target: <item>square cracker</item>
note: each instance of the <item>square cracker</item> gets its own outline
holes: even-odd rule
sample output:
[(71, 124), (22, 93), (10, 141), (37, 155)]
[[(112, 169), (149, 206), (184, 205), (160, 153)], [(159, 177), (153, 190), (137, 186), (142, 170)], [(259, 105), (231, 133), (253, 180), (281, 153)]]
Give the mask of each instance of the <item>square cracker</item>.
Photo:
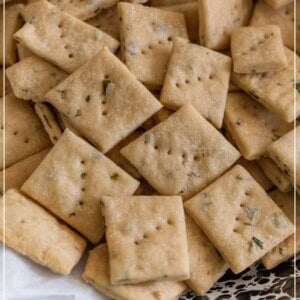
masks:
[(224, 114), (229, 85), (229, 81), (231, 70), (231, 58), (222, 54), (189, 42), (180, 38), (175, 38), (171, 55), (160, 98), (161, 103), (165, 106), (171, 109), (176, 109), (187, 103), (191, 104), (209, 121), (217, 128), (221, 128)]
[[(56, 6), (62, 11), (82, 20), (86, 20), (93, 17), (103, 10), (102, 9), (108, 8), (114, 5), (119, 1), (117, 0), (90, 0), (86, 1), (80, 0), (48, 0), (50, 3)], [(30, 0), (30, 2), (35, 2), (38, 0)], [(26, 13), (25, 16), (26, 18)]]
[(110, 150), (119, 142), (140, 126), (144, 121), (151, 117), (154, 113), (160, 109), (162, 105), (155, 98), (128, 70), (107, 48), (97, 54), (94, 58), (77, 70), (52, 90), (47, 93), (45, 97), (54, 107), (62, 113), (67, 116), (70, 122), (82, 135), (95, 144), (98, 149), (104, 153)]
[(280, 28), (275, 25), (267, 25), (259, 27), (240, 27), (234, 30), (231, 37), (231, 51), (233, 62), (233, 70), (237, 73), (259, 73), (275, 71), (279, 71), (287, 67), (287, 61), (281, 36)]
[[(300, 91), (297, 90), (295, 99), (296, 105), (296, 110), (294, 113), (294, 89), (297, 88), (297, 84), (294, 84), (294, 52), (285, 47), (285, 49), (288, 65), (286, 68), (281, 71), (261, 73), (244, 74), (232, 73), (231, 80), (242, 89), (252, 96), (256, 100), (262, 104), (275, 114), (276, 114), (283, 120), (287, 122), (292, 122), (295, 116), (300, 116)], [(296, 82), (300, 82), (300, 59), (298, 55), (296, 55)]]
[(62, 130), (59, 125), (52, 107), (51, 106), (46, 104), (47, 103), (35, 103), (34, 108), (36, 113), (40, 119), (44, 127), (44, 128), (48, 135), (52, 143), (55, 144), (61, 136), (62, 134)]
[(101, 12), (94, 17), (90, 19), (86, 20), (87, 23), (110, 35), (114, 38), (114, 39), (119, 40), (119, 21), (117, 11), (117, 5), (107, 9), (101, 10)]
[(270, 190), (273, 186), (273, 184), (271, 180), (266, 176), (264, 172), (261, 168), (257, 162), (258, 161), (253, 161), (247, 160), (242, 157), (237, 161), (237, 164), (239, 164), (245, 168), (250, 174), (266, 191)]
[(151, 129), (121, 150), (121, 152), (138, 170), (147, 181), (159, 192), (164, 195), (180, 195), (185, 198), (191, 197), (217, 178), (229, 168), (240, 156), (239, 152), (208, 122), (190, 105), (185, 105), (167, 119)]
[[(275, 267), (281, 263), (285, 261), (294, 255), (294, 243), (295, 233), (289, 237), (281, 243), (275, 247), (268, 253), (262, 258), (262, 262), (266, 269), (271, 269)], [(300, 232), (300, 222), (299, 224), (300, 216), (300, 204), (298, 199), (296, 204), (296, 208), (294, 208), (294, 193), (284, 193), (278, 190), (276, 190), (272, 192), (271, 191), (270, 196), (276, 204), (280, 207), (290, 220), (292, 222), (294, 222), (294, 209), (296, 209), (296, 220), (299, 220), (296, 223), (296, 232)], [(296, 236), (296, 253), (299, 253), (300, 249), (300, 238), (298, 233)]]
[(209, 186), (184, 204), (187, 212), (201, 227), (207, 236), (211, 241), (227, 262), (234, 273), (240, 273), (292, 234), (294, 229), (292, 224), (287, 217), (262, 188), (243, 167), (237, 165)]
[(230, 38), (232, 31), (236, 28), (247, 24), (251, 14), (253, 4), (253, 0), (228, 0), (224, 1), (216, 0), (199, 0), (199, 26), (200, 42), (202, 46), (216, 50), (220, 50), (228, 48), (230, 44)]
[(288, 192), (292, 190), (292, 186), (286, 174), (284, 174), (283, 170), (282, 172), (273, 160), (268, 157), (264, 158), (262, 158), (258, 160), (257, 161), (260, 166), (265, 174), (273, 183), (277, 188), (283, 192)]
[(160, 89), (162, 85), (172, 48), (174, 37), (179, 36), (179, 37), (188, 38), (184, 15), (181, 13), (163, 10), (156, 8), (120, 2), (118, 5), (118, 10), (120, 21), (121, 57), (131, 72), (142, 82), (151, 89)]
[(1, 7), (0, 12), (0, 41), (1, 45), (0, 50), (0, 64), (4, 66), (4, 58), (6, 67), (11, 65), (15, 63), (17, 59), (16, 52), (16, 42), (13, 38), (13, 34), (21, 27), (22, 23), (20, 12), (24, 5), (22, 4), (14, 4), (16, 5), (6, 6), (5, 11), (5, 45), (3, 48), (4, 40), (4, 30), (3, 26), (4, 22), (3, 17), (3, 7)]
[(106, 226), (106, 238), (110, 255), (109, 258), (111, 283), (114, 285), (123, 284), (132, 284), (158, 280), (182, 281), (189, 278), (189, 262), (185, 221), (182, 199), (178, 196), (124, 196), (122, 197), (102, 197), (101, 201), (102, 209), (102, 213), (104, 217)]
[(275, 115), (243, 92), (241, 93), (229, 93), (225, 113), (224, 122), (233, 139), (244, 157), (249, 160), (257, 159), (267, 154), (267, 150), (268, 146), (291, 129), (294, 126), (281, 120)]
[[(47, 211), (37, 204), (16, 190), (13, 189), (6, 192), (5, 199), (5, 244), (19, 253), (28, 257), (34, 261), (48, 268), (54, 272), (59, 273), (64, 275), (68, 275), (76, 264), (77, 264), (83, 253), (86, 245), (86, 241), (81, 236), (59, 221)], [(3, 232), (4, 230), (3, 226), (4, 222), (3, 218), (4, 214), (3, 207), (4, 198), (0, 198), (0, 240), (4, 240)]]
[(6, 69), (6, 75), (12, 87), (14, 93), (18, 98), (26, 100), (31, 100), (35, 102), (42, 102), (46, 93), (66, 78), (68, 75), (67, 73), (56, 66), (39, 57), (34, 55), (28, 57), (21, 60), (21, 61)]
[(228, 266), (216, 249), (211, 243), (205, 235), (199, 226), (194, 222), (192, 218), (187, 215), (185, 217), (186, 222), (186, 226), (188, 245), (189, 256), (190, 264), (190, 278), (186, 282), (191, 289), (200, 295), (204, 295), (225, 272), (228, 268)]
[[(300, 142), (299, 144), (300, 138), (300, 126), (298, 126), (283, 136), (278, 140), (269, 146), (268, 151), (270, 157), (274, 160), (277, 165), (284, 173), (288, 178), (292, 185), (295, 178), (297, 189), (300, 189)], [(296, 170), (296, 174), (294, 173), (294, 169)], [(294, 155), (295, 150), (296, 159)]]
[(150, 0), (149, 3), (152, 6), (163, 6), (170, 5), (181, 4), (186, 3), (193, 2), (196, 0)]
[(115, 299), (145, 300), (162, 299), (176, 299), (188, 288), (183, 282), (159, 281), (148, 283), (132, 285), (112, 285), (110, 281), (109, 264), (109, 252), (106, 244), (101, 244), (90, 251), (83, 275), (83, 279), (88, 283), (92, 284), (98, 290), (109, 297)]
[(158, 8), (181, 13), (184, 13), (188, 33), (189, 39), (192, 43), (199, 43), (199, 29), (198, 31), (199, 25), (198, 6), (198, 2), (196, 1), (194, 2), (187, 2), (185, 3), (166, 6), (161, 6)]
[(267, 4), (266, 4), (265, 0), (258, 0), (255, 5), (254, 9), (250, 23), (250, 26), (263, 26), (269, 24), (273, 24), (279, 26), (281, 30), (282, 39), (284, 44), (288, 47), (292, 49), (294, 48), (294, 4), (292, 3), (278, 9), (273, 8)]
[[(43, 126), (38, 117), (35, 113), (33, 107), (28, 103), (22, 100), (18, 99), (12, 94), (5, 97), (5, 125), (3, 122), (4, 117), (3, 115), (3, 111), (0, 112), (0, 117), (1, 131), (5, 130), (6, 141), (5, 145), (6, 157), (5, 166), (6, 168), (18, 161), (51, 146), (51, 142), (48, 137), (46, 132), (44, 130)], [(4, 145), (3, 134), (1, 134), (0, 141), (0, 146), (2, 150)], [(0, 170), (4, 167), (3, 159), (1, 154), (0, 163)], [(0, 101), (0, 106), (3, 107), (4, 97)]]
[(13, 36), (24, 46), (36, 54), (58, 66), (67, 72), (71, 73), (90, 59), (99, 52), (102, 48), (106, 46), (114, 52), (118, 47), (118, 42), (110, 36), (88, 24), (70, 15), (60, 11), (57, 7), (49, 3), (45, 0), (42, 0), (31, 4), (25, 9), (30, 17), (28, 22), (18, 31)]
[(94, 243), (99, 242), (104, 232), (103, 222), (100, 205), (100, 196), (105, 195), (117, 196), (122, 195), (132, 195), (140, 183), (133, 178), (85, 141), (74, 135), (70, 130), (66, 130), (62, 136), (52, 149), (48, 155), (23, 185), (22, 190), (71, 226), (76, 229)]
[[(5, 169), (5, 190), (13, 188), (20, 189), (24, 183), (50, 151), (50, 147), (46, 149), (41, 151), (28, 157), (21, 160), (9, 167)], [(4, 191), (3, 183), (4, 173), (3, 169), (0, 173), (0, 193), (2, 194)]]
[(276, 9), (278, 9), (283, 6), (284, 6), (293, 2), (293, 0), (265, 0), (266, 3)]

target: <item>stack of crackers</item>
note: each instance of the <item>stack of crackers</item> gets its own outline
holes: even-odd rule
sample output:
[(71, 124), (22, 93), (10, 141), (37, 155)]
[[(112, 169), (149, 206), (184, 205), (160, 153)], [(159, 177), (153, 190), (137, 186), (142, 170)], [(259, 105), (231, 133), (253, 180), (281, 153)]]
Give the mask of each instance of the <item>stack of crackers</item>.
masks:
[(1, 158), (2, 193), (0, 223), (0, 238), (9, 247), (57, 273), (68, 275), (89, 248), (83, 279), (107, 296), (116, 299), (177, 299), (188, 287), (203, 296), (228, 269), (238, 274), (260, 259), (266, 269), (272, 269), (300, 250), (300, 240), (295, 238), (295, 215), (299, 216), (300, 210), (296, 211), (293, 190), (300, 191), (300, 146), (294, 142), (300, 134), (296, 119), (300, 116), (300, 61), (294, 43), (294, 3), (290, 0), (198, 0), (148, 0), (124, 1), (110, 0), (72, 1), (42, 0), (12, 1), (5, 3), (5, 30), (1, 35), (5, 50), (2, 54), (3, 80), (7, 82), (2, 92), (1, 131), (1, 144), (5, 152), (5, 161)]

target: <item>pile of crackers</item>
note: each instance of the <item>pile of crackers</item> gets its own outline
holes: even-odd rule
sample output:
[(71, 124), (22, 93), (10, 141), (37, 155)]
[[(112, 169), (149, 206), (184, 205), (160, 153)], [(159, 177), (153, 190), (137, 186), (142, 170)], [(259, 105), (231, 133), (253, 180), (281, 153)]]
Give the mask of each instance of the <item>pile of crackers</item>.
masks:
[(294, 215), (299, 216), (300, 210), (294, 207), (294, 190), (300, 190), (300, 145), (295, 143), (300, 134), (297, 119), (300, 115), (300, 61), (294, 42), (294, 1), (290, 0), (189, 0), (143, 0), (137, 1), (97, 0), (38, 0), (10, 1), (5, 2), (5, 26), (2, 30), (2, 41), (5, 45), (1, 63), (4, 80), (1, 103), (1, 144), (5, 149), (5, 161), (1, 158), (2, 197), (0, 211), (0, 239), (9, 247), (57, 273), (67, 275), (77, 264), (85, 252), (90, 250), (82, 279), (113, 299), (177, 299), (188, 287), (203, 296), (229, 268), (237, 274), (260, 260), (267, 269), (272, 269), (300, 250), (300, 241), (295, 235)]

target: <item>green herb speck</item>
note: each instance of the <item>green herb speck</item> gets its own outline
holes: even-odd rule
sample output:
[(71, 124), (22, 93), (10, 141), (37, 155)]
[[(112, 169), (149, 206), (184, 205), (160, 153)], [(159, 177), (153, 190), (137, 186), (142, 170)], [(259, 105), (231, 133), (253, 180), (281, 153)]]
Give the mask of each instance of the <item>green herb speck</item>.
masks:
[(247, 216), (250, 220), (252, 220), (256, 217), (258, 213), (258, 209), (256, 208), (245, 207), (245, 209), (244, 209)]
[(85, 179), (87, 175), (87, 173), (82, 173), (81, 176), (82, 179)]
[(256, 237), (252, 237), (252, 241), (260, 248), (263, 249), (263, 242), (257, 238)]
[(85, 101), (88, 102), (89, 102), (91, 98), (89, 94), (87, 97), (86, 95)]
[(280, 246), (279, 248), (278, 251), (279, 249), (279, 254), (282, 255), (283, 255), (283, 250)]
[(274, 213), (272, 217), (272, 221), (275, 226), (276, 227), (280, 227), (280, 213)]

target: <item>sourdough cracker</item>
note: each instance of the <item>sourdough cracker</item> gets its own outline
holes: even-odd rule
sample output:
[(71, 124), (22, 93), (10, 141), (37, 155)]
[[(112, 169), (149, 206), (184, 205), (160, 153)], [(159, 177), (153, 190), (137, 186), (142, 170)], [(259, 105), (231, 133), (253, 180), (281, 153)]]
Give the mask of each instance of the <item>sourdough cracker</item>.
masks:
[(231, 37), (231, 50), (233, 62), (233, 71), (237, 73), (242, 73), (246, 74), (279, 71), (287, 67), (287, 61), (282, 41), (280, 28), (275, 25), (267, 25), (259, 27), (240, 27), (234, 30)]
[(196, 1), (194, 0), (150, 0), (149, 3), (152, 6), (163, 6), (179, 4), (194, 2)]
[(199, 43), (199, 34), (198, 30), (199, 26), (198, 5), (198, 1), (192, 2), (188, 2), (184, 3), (166, 6), (161, 6), (158, 8), (176, 12), (183, 13), (185, 17), (186, 25), (188, 33), (189, 39), (192, 43)]
[(94, 17), (90, 19), (86, 20), (87, 23), (112, 36), (114, 39), (119, 40), (119, 22), (117, 14), (117, 7), (116, 5), (112, 7), (107, 9), (101, 10), (101, 12)]
[(251, 14), (253, 4), (253, 0), (229, 0), (225, 1), (213, 0), (199, 0), (199, 26), (200, 44), (205, 47), (216, 50), (222, 50), (228, 48), (230, 44), (230, 38), (233, 30), (238, 27), (247, 25), (249, 19)]
[(120, 285), (116, 286), (111, 284), (110, 280), (109, 265), (109, 252), (106, 244), (101, 244), (90, 251), (83, 275), (83, 279), (88, 283), (92, 284), (98, 290), (109, 297), (116, 299), (145, 300), (153, 300), (155, 297), (159, 299), (176, 299), (188, 288), (183, 282), (174, 282), (168, 281), (131, 285)]
[[(298, 126), (283, 136), (275, 142), (269, 146), (268, 151), (270, 156), (277, 165), (284, 173), (288, 178), (292, 185), (294, 183), (294, 178), (298, 190), (300, 187), (300, 144), (296, 141), (300, 141), (300, 126)], [(296, 157), (293, 155), (295, 150)], [(296, 173), (294, 172), (296, 169)]]
[(156, 280), (179, 281), (184, 280), (189, 278), (189, 263), (185, 222), (182, 200), (179, 196), (124, 196), (122, 197), (102, 197), (101, 201), (102, 207), (102, 213), (105, 219), (106, 229), (106, 238), (109, 251), (110, 277), (112, 285), (141, 283)]
[(21, 190), (44, 206), (68, 224), (76, 229), (94, 243), (99, 242), (103, 235), (104, 229), (100, 206), (100, 196), (105, 195), (132, 195), (140, 183), (133, 178), (85, 141), (78, 137), (68, 130), (65, 131), (48, 155), (23, 185)]
[[(281, 263), (287, 260), (294, 255), (294, 243), (295, 233), (289, 237), (277, 246), (275, 247), (262, 258), (262, 262), (266, 269), (272, 269)], [(279, 207), (280, 207), (290, 220), (292, 222), (294, 222), (294, 209), (296, 209), (296, 220), (298, 220), (295, 225), (296, 225), (296, 232), (299, 232), (300, 228), (300, 224), (299, 222), (300, 216), (300, 212), (299, 201), (298, 199), (296, 203), (296, 207), (294, 207), (294, 197), (293, 193), (284, 193), (278, 190), (276, 190), (272, 192), (271, 191), (270, 196)], [(296, 234), (296, 246), (295, 244), (296, 251), (296, 255), (300, 250), (300, 239), (298, 234)]]
[(243, 167), (237, 165), (205, 189), (185, 203), (185, 208), (187, 212), (201, 227), (210, 240), (221, 254), (234, 273), (240, 273), (292, 234), (294, 229), (292, 224), (287, 217), (282, 211)]
[(209, 121), (217, 128), (221, 128), (222, 126), (225, 107), (228, 90), (231, 67), (231, 59), (224, 55), (198, 45), (192, 44), (185, 40), (180, 38), (175, 38), (171, 55), (160, 98), (161, 103), (165, 106), (171, 109), (176, 109), (187, 103), (191, 104)]
[(291, 129), (294, 126), (281, 120), (275, 115), (260, 104), (252, 99), (249, 95), (243, 93), (229, 93), (228, 96), (227, 103), (225, 111), (224, 122), (233, 139), (244, 157), (249, 160), (257, 159), (267, 155), (267, 148), (275, 141)]
[(289, 192), (292, 190), (292, 186), (286, 174), (284, 174), (283, 170), (282, 172), (276, 164), (271, 158), (267, 157), (266, 158), (262, 158), (258, 160), (257, 161), (260, 166), (265, 174), (281, 192)]
[(155, 99), (152, 95), (128, 70), (107, 48), (98, 53), (95, 57), (72, 74), (61, 83), (46, 94), (45, 99), (50, 103), (59, 111), (68, 117), (69, 122), (86, 138), (94, 144), (102, 152), (107, 152), (123, 139), (140, 126), (143, 122), (160, 109), (162, 105)]
[(263, 26), (269, 24), (273, 24), (279, 26), (281, 30), (282, 39), (284, 44), (291, 49), (294, 49), (294, 4), (292, 3), (278, 9), (273, 8), (267, 4), (266, 4), (265, 0), (258, 0), (255, 5), (250, 23), (250, 26)]
[[(2, 110), (1, 113), (0, 121), (1, 127), (1, 131), (5, 130), (5, 160), (6, 158), (5, 165), (6, 168), (19, 161), (42, 150), (51, 146), (51, 142), (48, 137), (46, 132), (44, 130), (43, 126), (38, 117), (35, 113), (33, 107), (28, 103), (15, 97), (12, 93), (5, 97), (5, 125), (3, 122), (4, 118)], [(4, 135), (1, 133), (0, 141), (1, 149), (4, 149)], [(1, 169), (5, 166), (2, 155), (0, 161)], [(0, 106), (3, 107), (4, 97), (0, 101)]]
[(36, 113), (40, 119), (44, 127), (44, 128), (48, 135), (52, 143), (55, 144), (58, 140), (62, 134), (62, 130), (59, 125), (54, 112), (52, 108), (48, 105), (44, 103), (35, 103), (34, 108)]
[[(30, 156), (23, 159), (17, 162), (11, 166), (5, 169), (5, 190), (14, 188), (19, 190), (23, 184), (29, 177), (49, 152), (51, 148), (49, 148)], [(4, 169), (0, 173), (0, 193), (4, 193), (3, 179), (4, 177)]]
[(39, 57), (34, 55), (28, 57), (21, 60), (21, 61), (6, 69), (6, 75), (12, 87), (14, 93), (18, 98), (26, 100), (31, 100), (35, 102), (42, 102), (46, 93), (66, 78), (68, 74), (64, 71), (54, 65)]
[(185, 105), (167, 119), (151, 129), (122, 149), (121, 152), (137, 169), (146, 180), (160, 193), (164, 195), (180, 195), (185, 199), (195, 194), (217, 178), (231, 166), (240, 156), (239, 152), (209, 123), (190, 105)]
[(100, 51), (103, 47), (107, 47), (114, 51), (118, 48), (118, 42), (110, 36), (70, 15), (60, 11), (58, 8), (44, 0), (32, 3), (26, 7), (25, 14), (27, 11), (29, 21), (18, 31), (13, 36), (24, 46), (36, 54), (56, 65), (68, 73), (74, 72), (79, 67), (85, 63)]
[(227, 263), (223, 259), (212, 244), (210, 242), (201, 229), (193, 220), (189, 215), (185, 215), (188, 245), (190, 265), (190, 278), (186, 282), (189, 287), (193, 289), (197, 294), (201, 295), (205, 295), (208, 290), (212, 287), (217, 280), (223, 276), (228, 267)]
[[(14, 188), (6, 192), (5, 201), (5, 244), (14, 250), (23, 255), (59, 274), (68, 275), (72, 269), (78, 262), (82, 255), (86, 246), (86, 241), (80, 236), (65, 225), (60, 222), (53, 216), (44, 209), (30, 199), (23, 195)], [(3, 198), (1, 198), (0, 212), (0, 238), (3, 242), (3, 226), (4, 222), (3, 218), (4, 214), (3, 207)]]
[[(16, 51), (16, 42), (13, 38), (13, 34), (22, 26), (22, 22), (20, 12), (24, 6), (23, 4), (13, 4), (5, 7), (5, 14), (3, 12), (3, 7), (1, 7), (0, 14), (0, 41), (1, 45), (0, 54), (0, 63), (3, 67), (5, 60), (5, 67), (10, 66), (14, 64), (17, 60)], [(5, 16), (5, 28), (3, 28), (4, 22), (3, 18)], [(4, 38), (3, 34), (5, 35), (5, 39)], [(6, 42), (4, 46), (4, 41)]]
[[(56, 6), (63, 12), (71, 15), (77, 18), (82, 20), (86, 20), (95, 16), (96, 15), (104, 9), (109, 8), (114, 5), (119, 1), (117, 0), (89, 0), (85, 1), (79, 0), (48, 0), (51, 4)], [(31, 2), (35, 2), (38, 0), (28, 0)], [(24, 16), (26, 20), (26, 12)]]
[[(257, 162), (258, 161), (253, 161), (247, 160), (242, 157), (236, 163), (244, 167), (250, 174), (266, 191), (270, 190), (273, 186), (273, 182), (266, 176), (264, 172), (261, 168)], [(264, 160), (266, 158), (264, 158), (260, 160)]]
[(167, 11), (156, 8), (120, 2), (118, 5), (118, 12), (120, 21), (121, 57), (125, 64), (134, 75), (150, 89), (156, 90), (161, 88), (171, 52), (174, 38), (177, 36), (185, 38), (188, 38), (184, 16), (182, 13)]
[(248, 93), (253, 98), (259, 102), (275, 114), (276, 114), (283, 120), (287, 122), (291, 122), (300, 115), (300, 92), (297, 90), (295, 102), (296, 102), (296, 109), (294, 113), (294, 89), (297, 89), (300, 79), (300, 59), (298, 55), (296, 55), (296, 82), (294, 82), (294, 52), (285, 47), (285, 53), (287, 58), (288, 66), (281, 71), (261, 73), (244, 74), (232, 73), (231, 80), (242, 89)]

